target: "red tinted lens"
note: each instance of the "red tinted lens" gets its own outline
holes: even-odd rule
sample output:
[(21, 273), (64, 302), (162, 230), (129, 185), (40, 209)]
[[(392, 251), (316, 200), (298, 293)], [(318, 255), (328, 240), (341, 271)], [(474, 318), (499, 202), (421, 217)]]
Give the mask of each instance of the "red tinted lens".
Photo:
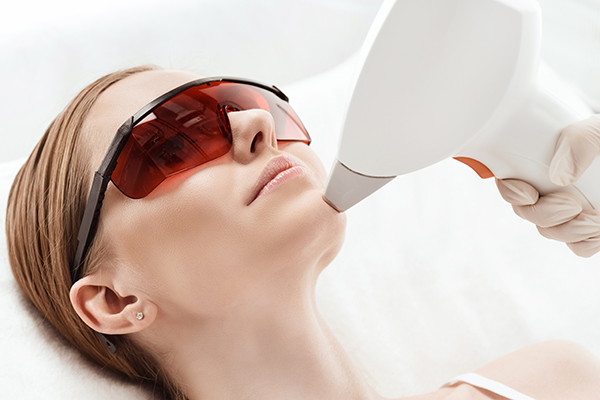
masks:
[(287, 102), (281, 99), (272, 92), (257, 86), (228, 82), (224, 82), (219, 84), (217, 89), (218, 95), (222, 103), (226, 103), (240, 110), (257, 109), (262, 109), (270, 112), (274, 118), (275, 124), (275, 132), (278, 141), (301, 141), (309, 145), (311, 140), (309, 134), (297, 115)]
[(133, 198), (145, 197), (167, 177), (210, 161), (227, 153), (231, 147), (231, 140), (228, 132), (224, 132), (220, 127), (218, 101), (207, 94), (206, 95), (200, 86), (188, 89), (159, 106), (133, 128), (131, 135), (117, 161), (117, 165), (111, 177), (116, 186), (126, 195)]
[(115, 185), (126, 195), (132, 198), (140, 198), (146, 196), (163, 181), (166, 177), (200, 165), (226, 154), (231, 148), (231, 134), (227, 128), (226, 119), (222, 117), (223, 109), (229, 106), (239, 110), (260, 108), (270, 112), (275, 120), (275, 129), (278, 140), (291, 140), (309, 143), (311, 138), (295, 113), (288, 104), (269, 91), (252, 85), (229, 82), (213, 82), (190, 88), (170, 99), (156, 108), (145, 118), (135, 125), (117, 161), (117, 165), (111, 177)]

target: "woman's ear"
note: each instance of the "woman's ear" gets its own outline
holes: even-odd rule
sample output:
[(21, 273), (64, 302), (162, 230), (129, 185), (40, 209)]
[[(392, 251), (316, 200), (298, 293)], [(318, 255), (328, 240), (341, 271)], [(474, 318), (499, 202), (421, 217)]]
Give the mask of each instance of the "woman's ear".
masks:
[(106, 276), (102, 277), (97, 271), (78, 280), (72, 287), (70, 291), (70, 297), (72, 305), (79, 316), (86, 324), (96, 331), (104, 334), (115, 335), (139, 332), (152, 324), (157, 314), (157, 308), (155, 304), (132, 294), (120, 293), (115, 289), (113, 284), (107, 280)]

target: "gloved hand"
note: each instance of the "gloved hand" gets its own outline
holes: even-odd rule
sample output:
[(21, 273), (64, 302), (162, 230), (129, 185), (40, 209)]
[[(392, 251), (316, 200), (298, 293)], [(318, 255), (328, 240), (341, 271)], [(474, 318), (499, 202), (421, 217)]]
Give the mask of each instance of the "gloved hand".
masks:
[[(600, 251), (600, 211), (584, 209), (576, 197), (567, 193), (554, 192), (541, 197), (534, 187), (523, 181), (511, 179), (500, 180), (496, 178), (496, 183), (503, 198), (513, 205), (513, 209), (517, 215), (536, 224), (539, 232), (545, 237), (556, 240), (566, 242), (569, 248), (577, 255), (583, 257), (589, 257)], [(577, 180), (600, 152), (600, 114), (596, 114), (585, 120), (570, 125), (561, 132), (550, 168), (550, 180), (557, 185), (564, 186), (570, 185)]]

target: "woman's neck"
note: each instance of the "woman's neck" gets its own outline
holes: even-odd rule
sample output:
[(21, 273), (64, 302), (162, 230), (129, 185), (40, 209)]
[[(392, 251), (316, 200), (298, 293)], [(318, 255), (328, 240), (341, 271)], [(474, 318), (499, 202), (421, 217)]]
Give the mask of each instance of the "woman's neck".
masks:
[(364, 380), (318, 311), (315, 301), (314, 290), (316, 277), (296, 276), (301, 272), (284, 270), (245, 291), (224, 315), (184, 323), (162, 324), (163, 328), (172, 331), (158, 333), (173, 338), (163, 351), (170, 356), (167, 365), (169, 371), (183, 387), (190, 400), (207, 399), (287, 399), (333, 399), (378, 400), (382, 399)]

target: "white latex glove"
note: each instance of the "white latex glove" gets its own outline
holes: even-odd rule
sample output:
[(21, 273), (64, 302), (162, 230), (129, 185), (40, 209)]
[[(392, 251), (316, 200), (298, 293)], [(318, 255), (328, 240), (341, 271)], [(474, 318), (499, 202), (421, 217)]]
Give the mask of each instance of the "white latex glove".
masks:
[[(523, 181), (511, 179), (500, 180), (496, 178), (496, 183), (503, 198), (513, 205), (513, 209), (517, 215), (537, 225), (538, 231), (545, 237), (567, 243), (568, 247), (577, 255), (583, 257), (589, 257), (600, 251), (600, 212), (596, 210), (583, 209), (581, 203), (573, 194), (554, 192), (541, 197), (534, 187)], [(550, 166), (550, 178), (553, 183), (562, 186), (570, 185), (579, 178), (600, 152), (600, 114), (596, 114), (585, 120), (570, 125), (562, 131), (558, 141), (555, 153)]]

